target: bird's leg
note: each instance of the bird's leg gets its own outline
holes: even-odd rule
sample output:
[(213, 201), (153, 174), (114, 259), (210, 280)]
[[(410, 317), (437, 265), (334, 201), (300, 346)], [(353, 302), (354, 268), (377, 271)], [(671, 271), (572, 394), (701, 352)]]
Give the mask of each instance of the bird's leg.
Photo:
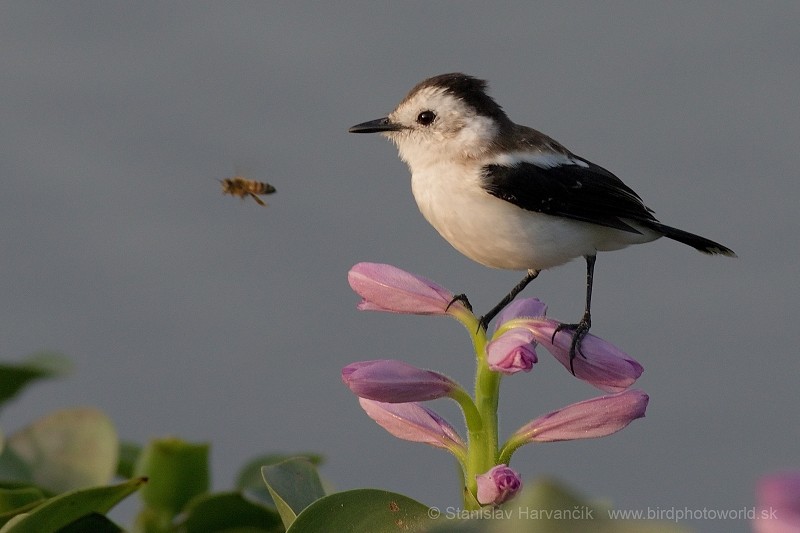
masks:
[(574, 329), (569, 355), (570, 365), (570, 371), (574, 376), (574, 369), (573, 362), (578, 352), (583, 357), (585, 357), (579, 348), (582, 340), (588, 332), (591, 326), (591, 304), (594, 266), (596, 259), (595, 255), (585, 256), (587, 267), (586, 282), (587, 280), (586, 303), (585, 311), (581, 320), (575, 324), (561, 324), (557, 326), (550, 340), (554, 342), (556, 334), (563, 329)]
[(529, 269), (525, 277), (502, 299), (502, 300), (487, 313), (479, 319), (479, 328), (487, 329), (488, 325), (494, 317), (514, 299), (527, 285), (537, 277), (540, 271)]

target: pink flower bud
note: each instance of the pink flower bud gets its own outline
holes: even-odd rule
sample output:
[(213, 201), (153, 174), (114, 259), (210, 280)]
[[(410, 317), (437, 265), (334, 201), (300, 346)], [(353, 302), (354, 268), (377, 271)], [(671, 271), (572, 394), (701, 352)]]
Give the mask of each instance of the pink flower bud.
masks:
[(508, 321), (521, 318), (538, 318), (546, 316), (547, 305), (543, 302), (536, 298), (521, 298), (513, 301), (500, 312), (497, 317), (495, 323), (499, 326)]
[(498, 505), (513, 498), (522, 487), (521, 479), (518, 473), (507, 467), (504, 463), (494, 467), (484, 474), (477, 476), (477, 499), (480, 504), (485, 505), (493, 504)]
[(366, 414), (392, 435), (400, 439), (428, 444), (436, 447), (448, 449), (458, 454), (466, 453), (466, 446), (454, 428), (433, 411), (417, 403), (386, 403), (360, 398), (359, 402)]
[[(579, 352), (573, 361), (575, 376), (606, 392), (620, 392), (631, 386), (642, 374), (643, 368), (639, 363), (608, 342), (591, 334), (587, 334), (582, 340)], [(513, 321), (514, 326), (528, 329), (533, 335), (536, 341), (547, 349), (567, 369), (571, 368), (569, 355), (572, 338), (572, 330), (562, 330), (553, 336), (559, 322), (548, 318), (526, 318)]]
[(598, 397), (573, 404), (538, 418), (519, 429), (509, 440), (525, 443), (561, 441), (594, 438), (610, 435), (622, 429), (635, 419), (644, 417), (649, 398), (644, 392), (637, 390), (630, 390), (621, 393)]
[(364, 299), (358, 304), (358, 309), (425, 315), (438, 315), (464, 313), (469, 312), (460, 301), (453, 302), (453, 293), (426, 278), (409, 273), (391, 265), (374, 263), (358, 263), (349, 271), (348, 278), (351, 288)]
[(535, 350), (536, 342), (532, 333), (524, 328), (514, 328), (507, 331), (489, 343), (486, 348), (487, 360), (490, 369), (508, 375), (521, 371), (529, 372), (538, 359)]
[(382, 402), (395, 403), (430, 400), (448, 396), (453, 389), (458, 388), (457, 384), (445, 376), (436, 372), (418, 368), (398, 360), (373, 360), (353, 363), (342, 369), (342, 380), (356, 396)]

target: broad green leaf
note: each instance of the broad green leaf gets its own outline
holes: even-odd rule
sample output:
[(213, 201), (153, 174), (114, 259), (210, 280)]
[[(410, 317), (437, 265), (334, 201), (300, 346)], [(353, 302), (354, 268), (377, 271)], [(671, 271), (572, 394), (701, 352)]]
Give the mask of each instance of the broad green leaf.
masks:
[(134, 470), (136, 475), (149, 477), (149, 481), (140, 494), (146, 505), (174, 516), (180, 512), (189, 500), (209, 490), (209, 467), (208, 463), (209, 445), (188, 443), (176, 438), (166, 438), (152, 441), (141, 451)]
[(425, 505), (400, 494), (374, 489), (357, 489), (349, 491), (331, 494), (316, 501), (301, 512), (291, 526), (287, 529), (287, 533), (326, 533), (330, 532), (345, 533), (357, 533), (368, 532), (372, 533), (422, 532), (430, 525), (429, 508)]
[(315, 467), (311, 462), (303, 458), (294, 458), (261, 469), (262, 475), (283, 522), (284, 526), (288, 528), (298, 514), (316, 500), (324, 496), (324, 490)]
[(279, 463), (287, 460), (291, 458), (305, 458), (315, 466), (319, 466), (323, 460), (322, 456), (318, 454), (309, 453), (307, 454), (268, 454), (256, 457), (243, 466), (239, 471), (235, 487), (258, 499), (260, 501), (272, 504), (274, 503), (265, 485), (261, 471), (262, 467)]
[(0, 490), (13, 490), (33, 488), (39, 490), (47, 497), (54, 495), (50, 493), (40, 488), (42, 487), (37, 487), (30, 482), (24, 482), (16, 480), (0, 480)]
[[(515, 523), (516, 527), (512, 529), (502, 529), (503, 533), (509, 532), (526, 531), (548, 533), (581, 533), (589, 530), (601, 533), (686, 533), (686, 529), (671, 523), (654, 521), (612, 519), (609, 513), (610, 507), (589, 501), (555, 481), (543, 479), (533, 484), (529, 490), (523, 493), (520, 503), (510, 502), (506, 507), (515, 511), (522, 510), (522, 516)], [(525, 523), (530, 527), (532, 513), (526, 511), (529, 510), (541, 510), (536, 529), (524, 529)]]
[(66, 372), (69, 365), (67, 359), (57, 354), (42, 353), (31, 356), (24, 361), (16, 363), (0, 363), (0, 405), (17, 395), (24, 387), (36, 380), (58, 376)]
[(284, 531), (280, 517), (276, 511), (246, 499), (238, 492), (225, 492), (198, 496), (188, 503), (185, 510), (186, 517), (179, 526), (180, 533), (210, 533), (228, 531), (250, 530), (265, 533), (280, 533)]
[(26, 485), (34, 484), (32, 468), (10, 448), (6, 447), (0, 455), (0, 479), (9, 480)]
[(105, 514), (120, 501), (138, 489), (147, 481), (143, 478), (135, 478), (118, 485), (98, 487), (77, 490), (65, 493), (49, 499), (27, 514), (19, 515), (7, 523), (0, 529), (0, 533), (54, 533), (83, 517), (94, 513)]
[(261, 467), (274, 465), (292, 459), (305, 459), (313, 465), (317, 467), (323, 463), (323, 455), (312, 453), (296, 453), (294, 454), (267, 454), (256, 457), (246, 463), (239, 471), (235, 485), (237, 489), (244, 490), (251, 490), (258, 486), (263, 487), (264, 483), (261, 471)]
[(113, 477), (118, 463), (118, 440), (115, 428), (108, 416), (95, 408), (75, 408), (57, 411), (42, 418), (12, 435), (8, 438), (7, 445), (30, 468), (35, 484), (57, 493), (85, 487), (107, 484)]
[(450, 518), (444, 518), (440, 515), (430, 529), (426, 530), (426, 533), (498, 533), (500, 524), (489, 522), (485, 519), (477, 519), (473, 520)]
[(31, 510), (46, 500), (42, 491), (35, 487), (29, 487), (13, 488), (15, 489), (6, 488), (0, 489), (0, 527), (16, 515), (27, 512)]
[(94, 513), (85, 516), (58, 530), (57, 533), (120, 533), (124, 531), (123, 529), (103, 515)]
[(31, 502), (36, 501), (43, 501), (45, 498), (43, 492), (37, 488), (31, 486), (13, 489), (8, 489), (4, 488), (0, 489), (0, 513), (4, 513), (18, 508), (27, 505)]
[(129, 478), (134, 477), (134, 471), (135, 465), (142, 451), (142, 446), (137, 443), (125, 442), (120, 442), (119, 453), (119, 459), (116, 472), (116, 475), (123, 478)]

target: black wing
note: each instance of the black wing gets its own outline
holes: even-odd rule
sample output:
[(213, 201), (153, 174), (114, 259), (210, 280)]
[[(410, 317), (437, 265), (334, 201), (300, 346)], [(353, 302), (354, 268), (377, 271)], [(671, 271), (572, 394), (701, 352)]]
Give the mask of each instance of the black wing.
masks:
[(621, 219), (645, 222), (657, 222), (651, 210), (644, 205), (640, 197), (613, 174), (603, 168), (576, 156), (570, 156), (576, 164), (562, 164), (554, 166), (539, 165), (529, 162), (520, 162), (509, 166), (496, 164), (484, 166), (483, 185), (488, 193), (526, 210), (578, 220), (636, 233), (641, 233)]

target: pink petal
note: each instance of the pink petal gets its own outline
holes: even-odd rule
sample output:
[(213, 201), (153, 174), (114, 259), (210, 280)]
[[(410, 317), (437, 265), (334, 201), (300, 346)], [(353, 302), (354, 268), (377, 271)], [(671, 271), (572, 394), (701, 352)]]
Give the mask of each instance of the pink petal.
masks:
[(523, 299), (514, 300), (499, 313), (496, 320), (497, 327), (508, 321), (521, 318), (536, 318), (546, 316), (547, 305), (543, 302), (536, 298), (521, 298)]
[[(420, 314), (445, 314), (454, 294), (424, 277), (414, 275), (391, 265), (374, 263), (357, 263), (348, 274), (348, 279), (352, 289), (364, 299), (357, 307), (362, 310), (373, 310), (399, 313)], [(464, 308), (460, 302), (456, 302), (450, 308)]]
[(342, 380), (357, 396), (383, 402), (397, 403), (432, 400), (446, 396), (458, 385), (444, 375), (431, 371), (418, 368), (398, 360), (373, 360), (352, 363), (342, 369)]
[(514, 440), (518, 437), (527, 442), (548, 442), (595, 438), (610, 435), (622, 429), (635, 419), (644, 417), (649, 398), (644, 392), (637, 390), (630, 390), (621, 393), (594, 398), (573, 404), (538, 418), (522, 427), (515, 433)]
[[(581, 342), (580, 351), (573, 361), (575, 376), (606, 392), (617, 392), (625, 390), (633, 384), (643, 372), (643, 367), (636, 361), (608, 342), (591, 334), (587, 334)], [(570, 368), (569, 352), (572, 340), (572, 331), (562, 330), (556, 334), (555, 343), (550, 339), (560, 322), (545, 318), (519, 320), (520, 327), (527, 327), (534, 335), (538, 343), (542, 344), (566, 369)]]
[(400, 439), (428, 444), (440, 448), (465, 451), (465, 444), (454, 428), (433, 411), (417, 403), (384, 403), (359, 397), (359, 402), (366, 414), (392, 435)]

